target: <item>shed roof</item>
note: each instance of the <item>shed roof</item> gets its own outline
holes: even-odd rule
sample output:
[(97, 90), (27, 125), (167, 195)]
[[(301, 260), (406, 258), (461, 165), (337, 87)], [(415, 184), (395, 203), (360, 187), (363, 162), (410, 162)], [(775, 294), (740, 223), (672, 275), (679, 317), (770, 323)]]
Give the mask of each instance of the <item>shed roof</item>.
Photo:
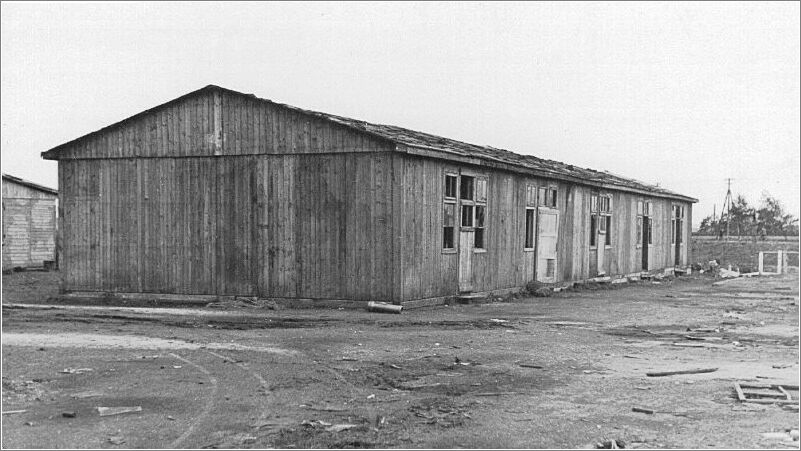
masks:
[(211, 91), (222, 91), (230, 94), (244, 96), (290, 109), (298, 112), (327, 120), (408, 148), (432, 151), (440, 157), (458, 156), (501, 163), (515, 167), (539, 176), (572, 181), (598, 187), (645, 193), (656, 196), (672, 198), (697, 203), (697, 199), (631, 178), (620, 176), (609, 172), (583, 168), (562, 162), (540, 158), (532, 155), (523, 155), (506, 150), (489, 146), (472, 144), (391, 125), (377, 124), (355, 119), (300, 108), (213, 85), (209, 85), (205, 87), (135, 115), (42, 153), (44, 158), (56, 158), (57, 151), (81, 140), (119, 126), (126, 122), (150, 113), (192, 96)]
[(2, 178), (4, 181), (8, 181), (16, 183), (27, 187), (36, 190), (50, 194), (54, 195), (58, 195), (58, 191), (54, 189), (17, 177), (6, 174), (2, 174)]

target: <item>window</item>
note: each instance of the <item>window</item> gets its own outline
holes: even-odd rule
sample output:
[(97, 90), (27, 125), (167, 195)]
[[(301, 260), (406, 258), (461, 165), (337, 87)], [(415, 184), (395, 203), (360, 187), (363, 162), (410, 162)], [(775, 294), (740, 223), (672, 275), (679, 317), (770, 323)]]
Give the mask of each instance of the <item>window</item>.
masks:
[(471, 227), (474, 225), (473, 218), (473, 205), (462, 205), (461, 224), (462, 227)]
[(641, 245), (642, 243), (643, 221), (643, 217), (638, 215), (636, 223), (636, 233), (637, 237), (636, 242), (637, 245)]
[(538, 200), (540, 206), (553, 208), (557, 208), (557, 189), (550, 187), (540, 187), (539, 190)]
[(466, 176), (462, 175), (461, 177), (460, 194), (460, 199), (465, 200), (474, 200), (474, 177), (470, 176)]
[(454, 198), (454, 200), (456, 196), (457, 184), (457, 175), (447, 174), (445, 177), (445, 198)]
[[(599, 241), (603, 241), (603, 246), (611, 246), (611, 229), (612, 223), (611, 219), (612, 205), (612, 199), (610, 195), (592, 194), (590, 204), (591, 209), (590, 216), (590, 246), (594, 247), (598, 245)], [(602, 239), (597, 235), (603, 235)]]
[(474, 247), (478, 249), (484, 249), (484, 230), (485, 210), (485, 206), (479, 205), (475, 205), (475, 232)]
[(534, 249), (534, 236), (535, 214), (535, 210), (531, 208), (526, 208), (526, 221), (525, 242), (524, 247), (527, 249)]
[(444, 203), (443, 222), (443, 249), (454, 249), (454, 226), (455, 204), (451, 203)]
[[(652, 222), (649, 218), (651, 210), (651, 202), (641, 200), (637, 202), (637, 216), (636, 218), (637, 238), (636, 242), (638, 246), (645, 244), (652, 244)], [(648, 238), (648, 242), (643, 244), (643, 231), (647, 232)]]
[(538, 191), (535, 185), (526, 184), (526, 192), (525, 215), (526, 225), (524, 239), (524, 249), (534, 249), (534, 236), (535, 218), (537, 202), (537, 197)]
[(645, 218), (647, 219), (648, 241), (649, 246), (650, 245), (654, 243), (652, 239), (653, 235), (652, 230), (652, 225), (653, 221), (649, 218)]
[(537, 197), (537, 190), (535, 186), (531, 185), (527, 185), (526, 198), (526, 207), (536, 207)]
[(457, 182), (458, 182), (457, 175), (452, 173), (446, 173), (444, 179), (445, 183), (444, 194), (443, 219), (443, 250), (455, 250), (455, 230), (456, 226), (455, 219), (457, 205), (456, 204)]
[(487, 180), (480, 178), (476, 180), (475, 201), (479, 203), (485, 203), (487, 199)]

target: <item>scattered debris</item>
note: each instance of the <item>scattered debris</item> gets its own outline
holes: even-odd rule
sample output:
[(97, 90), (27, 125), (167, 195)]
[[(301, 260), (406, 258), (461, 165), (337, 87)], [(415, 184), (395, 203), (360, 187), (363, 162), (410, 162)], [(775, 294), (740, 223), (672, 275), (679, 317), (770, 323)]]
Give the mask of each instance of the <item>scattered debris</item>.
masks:
[(142, 412), (142, 406), (122, 406), (120, 407), (97, 407), (100, 416), (108, 416), (136, 412)]
[(623, 355), (624, 358), (639, 359), (649, 360), (646, 358), (640, 357), (638, 356), (630, 355), (626, 354), (628, 355)]
[(675, 371), (657, 372), (651, 372), (645, 373), (649, 377), (658, 377), (675, 375), (688, 374), (708, 373), (717, 371), (719, 368), (699, 368), (701, 369), (679, 370)]
[(376, 395), (375, 394), (371, 394), (367, 396), (367, 399), (375, 399), (376, 397)]
[(777, 369), (781, 369), (790, 367), (794, 365), (795, 364), (776, 364), (771, 366), (773, 367), (771, 368)]
[(81, 399), (93, 397), (98, 397), (103, 395), (103, 393), (95, 391), (85, 391), (87, 392), (82, 392), (71, 395), (72, 398)]
[(401, 313), (402, 309), (403, 309), (402, 305), (398, 305), (382, 302), (368, 301), (368, 311), (374, 312), (385, 313)]
[(81, 374), (85, 372), (88, 372), (95, 371), (91, 368), (67, 368), (59, 372), (61, 373), (70, 374)]
[(595, 449), (623, 449), (626, 447), (626, 443), (621, 440), (606, 440), (608, 441), (599, 442), (595, 444)]
[(633, 406), (632, 411), (635, 412), (644, 413), (650, 415), (654, 414), (654, 410), (644, 408), (634, 407)]
[(541, 365), (540, 365), (525, 363), (520, 363), (519, 366), (522, 367), (527, 368), (542, 369), (545, 367)]
[(72, 418), (76, 417), (76, 413), (73, 411), (66, 411), (61, 413), (63, 417)]
[(166, 418), (168, 420), (174, 421), (175, 419), (175, 418), (169, 415), (167, 415)]
[(332, 425), (332, 423), (330, 423), (320, 420), (305, 420), (300, 424), (304, 426), (319, 427), (327, 427)]
[(633, 388), (640, 390), (649, 390), (652, 388), (650, 387), (640, 386), (636, 386)]
[(484, 393), (474, 393), (474, 396), (498, 396), (511, 395), (515, 395), (520, 394), (517, 392), (488, 392)]
[(3, 410), (2, 415), (13, 414), (23, 413), (27, 412), (27, 409), (20, 409), (22, 410), (18, 410), (4, 411)]
[(775, 440), (794, 441), (799, 441), (798, 429), (788, 429), (784, 431), (770, 432), (761, 433), (764, 438)]
[(326, 432), (339, 432), (354, 428), (358, 426), (359, 425), (351, 424), (336, 424), (325, 428)]
[(490, 321), (498, 323), (504, 323), (508, 322), (508, 320), (500, 319), (491, 318)]
[(788, 391), (798, 391), (799, 387), (796, 385), (760, 384), (737, 381), (734, 386), (739, 401), (762, 404), (793, 404), (798, 405), (799, 401), (797, 397), (794, 399)]
[(113, 436), (108, 438), (108, 442), (115, 445), (120, 445), (125, 443), (125, 439), (121, 436)]
[(35, 426), (36, 424), (37, 423), (30, 421), (28, 421), (24, 423), (24, 425), (29, 426)]
[(348, 410), (349, 409), (343, 408), (333, 407), (329, 406), (317, 407), (304, 404), (301, 404), (299, 407), (305, 408), (309, 410), (321, 411), (330, 412), (343, 412)]

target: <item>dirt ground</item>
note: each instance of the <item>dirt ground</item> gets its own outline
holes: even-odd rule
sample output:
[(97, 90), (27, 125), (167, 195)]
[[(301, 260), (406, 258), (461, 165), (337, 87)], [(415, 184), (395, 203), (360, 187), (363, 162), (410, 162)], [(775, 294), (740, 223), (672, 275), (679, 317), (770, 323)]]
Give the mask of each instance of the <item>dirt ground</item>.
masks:
[[(798, 385), (799, 374), (798, 276), (751, 278), (720, 282), (701, 276), (563, 292), (547, 298), (520, 298), (498, 303), (448, 306), (404, 311), (400, 316), (353, 309), (171, 308), (53, 305), (46, 298), (56, 292), (57, 273), (16, 273), (3, 278), (2, 358), (3, 448), (365, 448), (582, 448), (613, 439), (628, 448), (798, 448), (798, 442), (766, 437), (762, 433), (799, 429), (799, 412), (781, 406), (739, 403), (732, 388), (735, 381)], [(648, 378), (646, 372), (717, 367), (715, 372)], [(97, 407), (141, 406), (141, 411), (101, 417)], [(651, 414), (632, 411), (634, 407), (655, 411)]]

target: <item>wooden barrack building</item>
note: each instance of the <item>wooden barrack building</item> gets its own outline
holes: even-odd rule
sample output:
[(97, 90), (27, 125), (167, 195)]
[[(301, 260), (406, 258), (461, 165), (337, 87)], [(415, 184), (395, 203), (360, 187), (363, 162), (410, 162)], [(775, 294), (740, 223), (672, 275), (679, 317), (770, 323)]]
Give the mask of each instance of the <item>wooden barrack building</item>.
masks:
[(533, 281), (556, 284), (604, 275), (623, 275), (686, 265), (693, 198), (623, 177), (485, 146), (478, 146), (415, 131), (309, 111), (214, 86), (208, 86), (42, 153), (44, 158), (58, 161), (63, 247), (63, 291), (237, 295), (283, 298), (375, 300), (402, 303), (430, 303), (466, 292), (480, 293), (516, 290)]
[(44, 267), (55, 263), (56, 257), (57, 224), (56, 215), (58, 192), (51, 188), (7, 174), (2, 174), (2, 271), (9, 271), (16, 268), (25, 268)]

